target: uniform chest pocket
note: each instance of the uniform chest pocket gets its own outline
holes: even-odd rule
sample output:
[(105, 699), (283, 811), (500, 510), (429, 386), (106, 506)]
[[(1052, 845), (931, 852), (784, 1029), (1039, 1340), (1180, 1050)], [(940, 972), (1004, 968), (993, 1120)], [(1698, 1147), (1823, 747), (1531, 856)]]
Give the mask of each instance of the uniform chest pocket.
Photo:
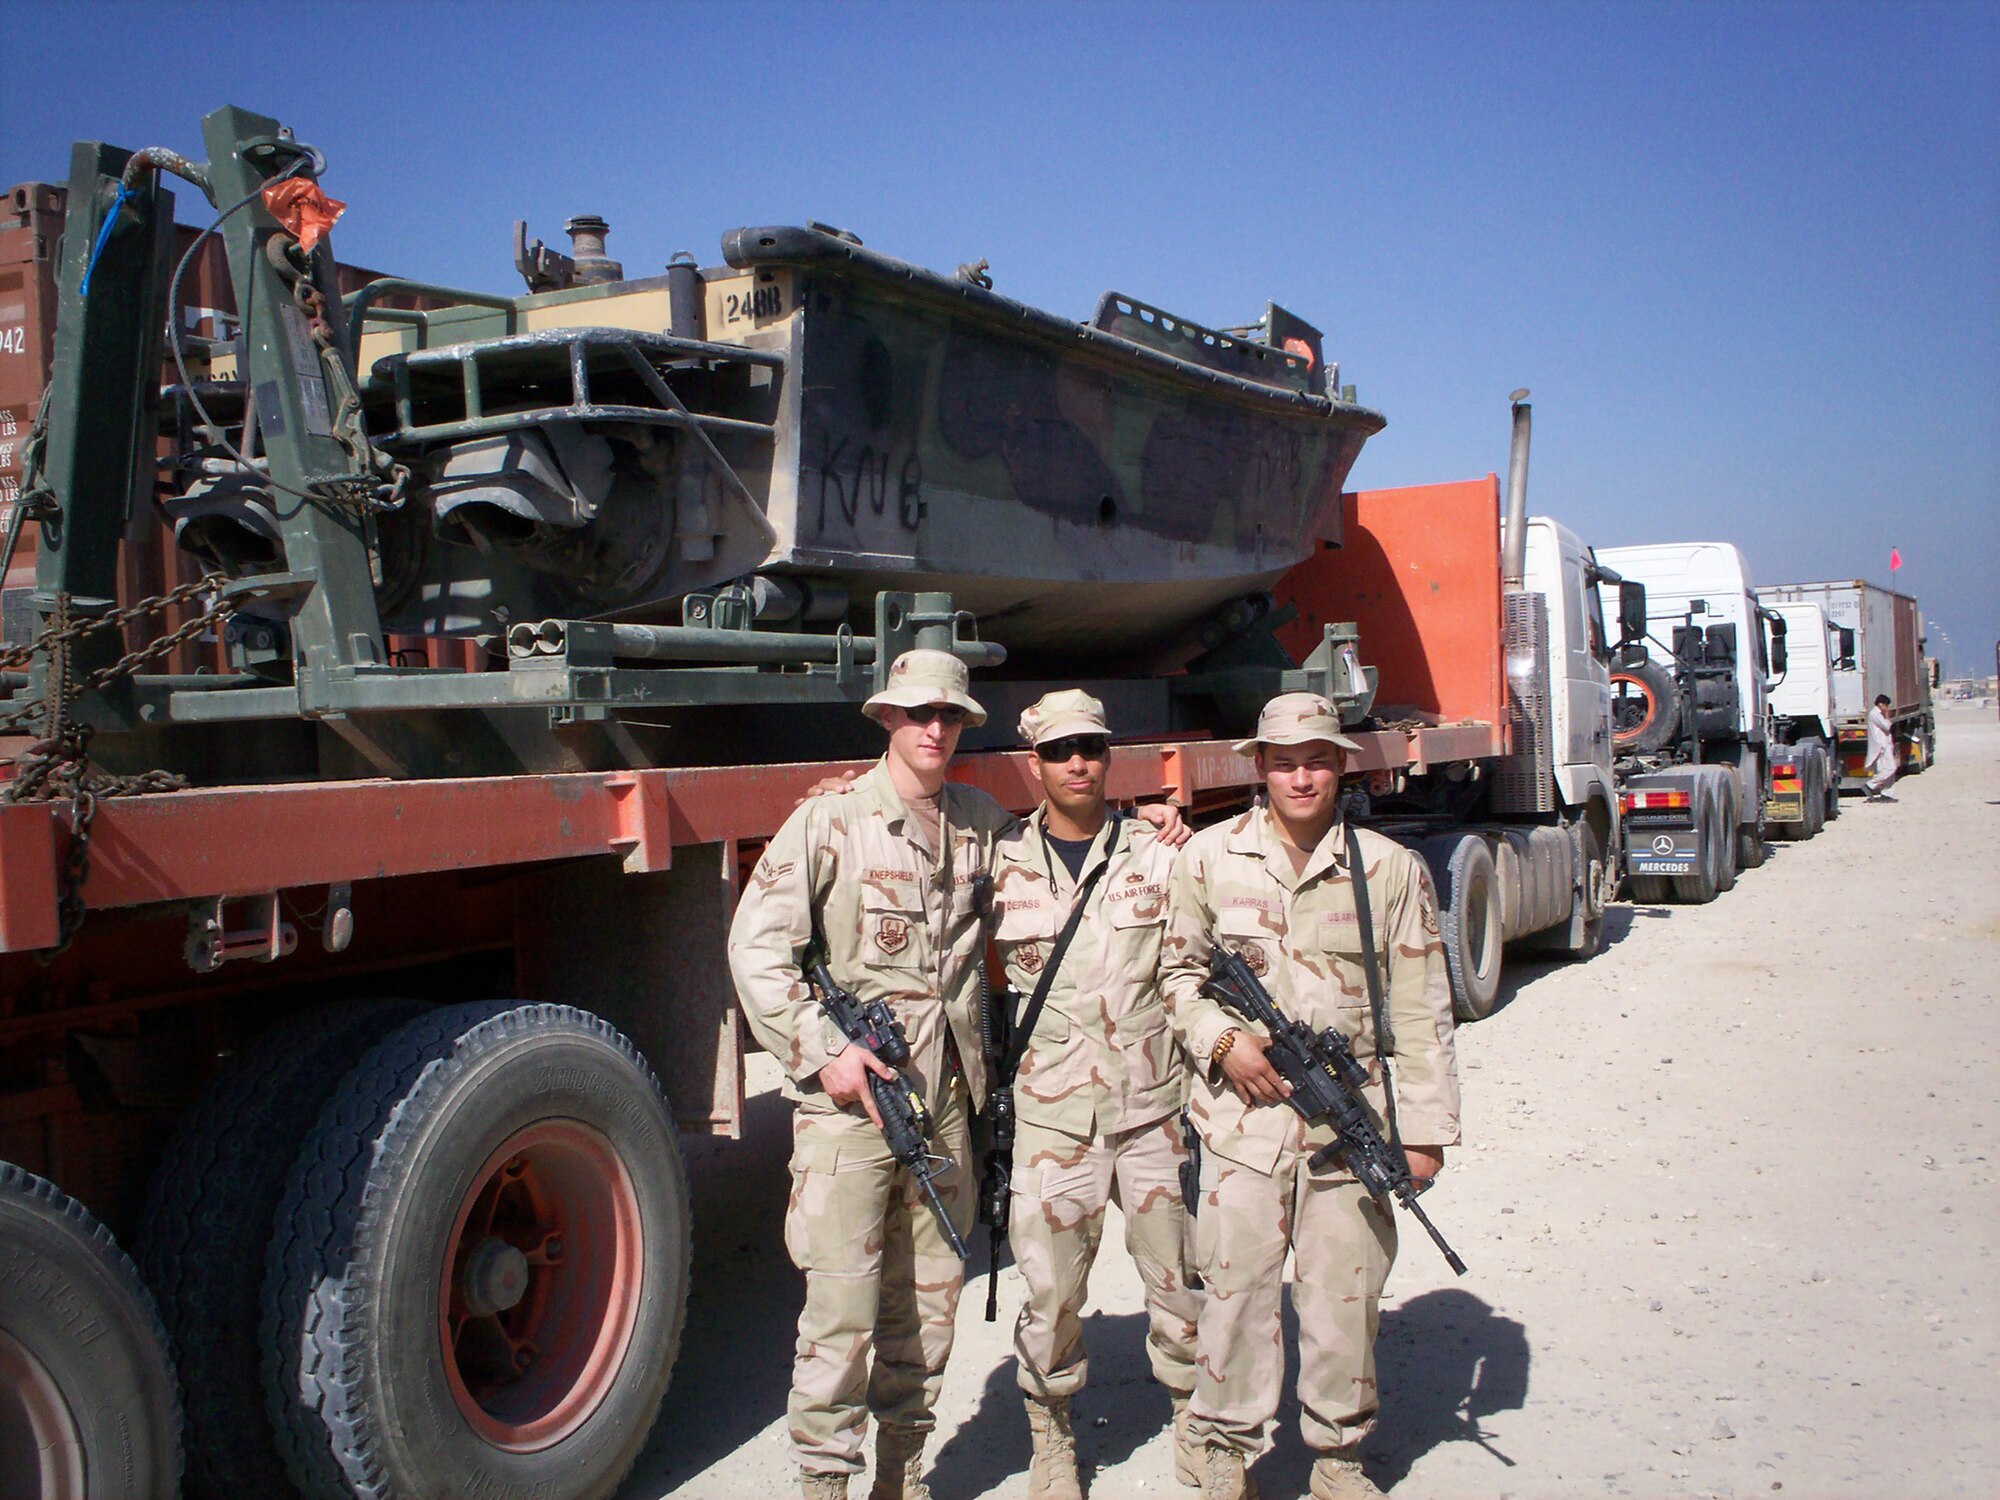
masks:
[(885, 899), (877, 897), (863, 908), (862, 944), (865, 962), (872, 967), (901, 970), (926, 970), (929, 966), (930, 933), (927, 918), (914, 898)]
[(1124, 930), (1163, 926), (1167, 910), (1166, 887), (1162, 884), (1115, 890), (1106, 895), (1109, 924), (1115, 929)]
[(1262, 979), (1269, 974), (1280, 953), (1280, 944), (1283, 934), (1282, 918), (1270, 916), (1260, 909), (1251, 907), (1225, 908), (1216, 915), (1215, 940), (1240, 956), (1252, 973)]
[[(1320, 913), (1316, 923), (1318, 934), (1317, 948), (1322, 952), (1348, 959), (1358, 965), (1362, 960), (1363, 947), (1362, 934), (1357, 915), (1351, 910), (1334, 910)], [(1386, 957), (1379, 929), (1373, 933), (1378, 963)]]

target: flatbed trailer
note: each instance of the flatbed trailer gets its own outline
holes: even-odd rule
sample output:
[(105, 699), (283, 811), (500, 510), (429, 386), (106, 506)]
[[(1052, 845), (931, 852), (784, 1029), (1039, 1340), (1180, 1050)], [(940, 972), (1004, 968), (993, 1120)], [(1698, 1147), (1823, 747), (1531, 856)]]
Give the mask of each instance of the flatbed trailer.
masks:
[[(1121, 728), (1107, 791), (1120, 804), (1165, 797), (1203, 820), (1249, 804), (1255, 765), (1229, 748), (1269, 693), (1310, 687), (1334, 697), (1358, 742), (1351, 810), (1418, 846), (1438, 873), (1455, 980), (1493, 1004), (1503, 938), (1543, 932), (1577, 955), (1593, 950), (1619, 863), (1615, 803), (1548, 743), (1549, 717), (1510, 682), (1507, 655), (1583, 640), (1522, 633), (1499, 571), (1497, 481), (1342, 496), (1347, 465), (1382, 420), (1326, 375), (1315, 330), (1273, 307), (1258, 339), (1211, 332), (1112, 293), (1086, 327), (881, 256), (825, 228), (734, 232), (726, 266), (488, 296), (398, 282), (381, 298), (252, 201), (325, 165), (272, 119), (221, 109), (204, 122), (209, 162), (80, 142), (66, 199), (29, 192), (12, 242), (42, 289), (37, 379), (4, 392), (46, 443), (16, 497), (36, 518), (13, 559), (7, 791), (74, 790), (0, 803), (0, 1245), (29, 1246), (0, 1287), (3, 1474), (40, 1472), (27, 1495), (169, 1491), (184, 1431), (188, 1496), (375, 1493), (377, 1465), (399, 1494), (608, 1496), (665, 1398), (689, 1290), (688, 1200), (677, 1135), (741, 1131), (748, 1043), (725, 963), (734, 894), (800, 796), (880, 743), (856, 711), (896, 653), (914, 644), (958, 651), (994, 721), (967, 736), (952, 775), (1026, 812), (1038, 785), (1009, 735), (1013, 711), (1055, 681), (1090, 686)], [(170, 267), (200, 262), (202, 245), (177, 229), (162, 172), (191, 181), (221, 214), (209, 307), (256, 313), (204, 377), (160, 383), (162, 322), (228, 339), (231, 315), (167, 307)], [(611, 492), (513, 488), (501, 448), (533, 466), (605, 435), (634, 448)], [(664, 548), (612, 580), (577, 576), (576, 520), (602, 503)], [(353, 350), (383, 326), (415, 331), (360, 379)], [(152, 768), (189, 782), (171, 793), (89, 780)], [(119, 624), (64, 656), (68, 610)], [(130, 610), (175, 583), (205, 588), (142, 620)], [(1364, 670), (1354, 619), (1382, 638), (1379, 673)], [(68, 1336), (80, 1319), (108, 1331), (79, 1362)], [(983, 576), (992, 535), (1017, 543)], [(59, 273), (48, 214), (65, 209)]]

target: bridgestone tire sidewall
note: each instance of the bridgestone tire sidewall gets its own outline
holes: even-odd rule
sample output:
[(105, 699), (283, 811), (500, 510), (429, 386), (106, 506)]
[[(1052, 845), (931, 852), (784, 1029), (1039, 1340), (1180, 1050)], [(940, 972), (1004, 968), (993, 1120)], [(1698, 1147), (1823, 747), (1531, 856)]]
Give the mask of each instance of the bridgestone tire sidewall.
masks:
[[(178, 1493), (181, 1464), (179, 1394), (162, 1328), (131, 1261), (84, 1207), (45, 1180), (9, 1163), (0, 1163), (0, 1327), (38, 1359), (59, 1391), (79, 1431), (88, 1494), (95, 1500), (169, 1500)], [(0, 1495), (15, 1496), (24, 1476), (0, 1474)]]
[[(348, 1487), (329, 1489), (326, 1464), (313, 1464), (316, 1492), (428, 1500), (450, 1497), (607, 1497), (629, 1469), (653, 1424), (677, 1350), (688, 1278), (687, 1192), (674, 1127), (656, 1082), (629, 1042), (604, 1022), (566, 1006), (453, 1007), (469, 1025), (453, 1036), (426, 1017), (391, 1037), (357, 1067), (321, 1120), (321, 1159), (357, 1149), (374, 1159), (333, 1210), (333, 1236), (317, 1273), (309, 1253), (290, 1256), (290, 1292), (267, 1285), (267, 1297), (314, 1293), (307, 1316), (328, 1322), (314, 1342), (340, 1350), (337, 1360), (297, 1393), (291, 1418), (337, 1458)], [(574, 1434), (536, 1453), (510, 1453), (490, 1445), (464, 1422), (447, 1383), (439, 1331), (440, 1271), (456, 1215), (482, 1166), (506, 1139), (533, 1123), (554, 1119), (578, 1121), (601, 1131), (619, 1154), (638, 1200), (642, 1245), (640, 1305), (621, 1369), (599, 1407)], [(368, 1097), (428, 1054), (423, 1070), (399, 1097)], [(310, 1142), (295, 1175), (295, 1188), (317, 1173)]]

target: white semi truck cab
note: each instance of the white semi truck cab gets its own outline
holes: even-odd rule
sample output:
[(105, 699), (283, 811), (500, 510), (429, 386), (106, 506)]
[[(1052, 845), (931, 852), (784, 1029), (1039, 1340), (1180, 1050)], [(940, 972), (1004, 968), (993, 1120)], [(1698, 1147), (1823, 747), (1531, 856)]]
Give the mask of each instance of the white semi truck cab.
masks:
[(1643, 641), (1624, 646), (1612, 672), (1613, 735), (1621, 801), (1628, 820), (1628, 868), (1635, 899), (1705, 902), (1733, 885), (1739, 869), (1761, 865), (1771, 737), (1770, 685), (1787, 666), (1782, 621), (1756, 602), (1746, 561), (1731, 543), (1697, 542), (1599, 549), (1599, 564), (1646, 589), (1647, 622)]
[(1777, 838), (1808, 839), (1839, 813), (1839, 777), (1833, 664), (1853, 655), (1853, 631), (1830, 622), (1820, 603), (1803, 600), (1766, 602), (1766, 591), (1759, 591), (1759, 604), (1783, 622), (1787, 666), (1772, 682), (1770, 692), (1771, 727), (1770, 780), (1765, 819), (1767, 829)]

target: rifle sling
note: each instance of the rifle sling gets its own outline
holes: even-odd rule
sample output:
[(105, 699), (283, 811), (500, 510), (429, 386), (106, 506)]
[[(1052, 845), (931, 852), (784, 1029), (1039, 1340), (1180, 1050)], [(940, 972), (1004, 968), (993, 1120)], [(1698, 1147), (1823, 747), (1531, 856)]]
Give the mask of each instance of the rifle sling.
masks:
[(1399, 1153), (1403, 1149), (1397, 1119), (1394, 1089), (1389, 1060), (1395, 1049), (1393, 1034), (1386, 1025), (1383, 990), (1374, 941), (1371, 909), (1365, 868), (1355, 827), (1350, 821), (1345, 827), (1351, 889), (1353, 894), (1378, 1058), (1382, 1070), (1387, 1122), (1391, 1144)]
[(1116, 851), (1121, 815), (1114, 811), (1109, 814), (1111, 829), (1103, 861), (1086, 877), (1077, 890), (1068, 920), (1054, 943), (1028, 1007), (1016, 1025), (1013, 1044), (1002, 1061), (998, 1087), (1010, 1086), (1028, 1046), (1061, 964), (1080, 924), (1095, 886), (1109, 866)]

